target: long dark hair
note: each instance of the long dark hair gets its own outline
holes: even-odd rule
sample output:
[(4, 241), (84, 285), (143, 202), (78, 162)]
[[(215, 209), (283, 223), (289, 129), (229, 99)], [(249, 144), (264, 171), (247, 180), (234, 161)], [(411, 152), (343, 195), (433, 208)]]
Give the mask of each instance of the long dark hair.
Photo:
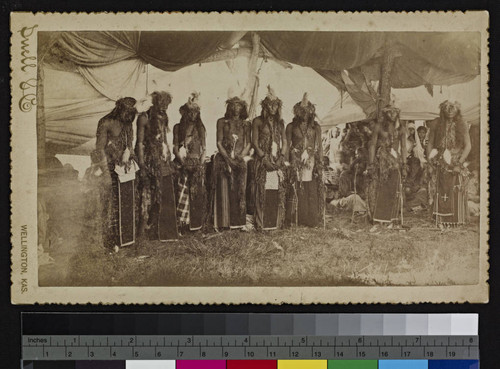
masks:
[[(195, 119), (195, 127), (197, 130), (200, 138), (205, 136), (206, 131), (202, 121), (200, 112), (199, 108), (195, 108), (189, 107), (187, 103), (180, 107), (179, 111), (181, 115), (180, 126), (183, 128), (187, 125), (188, 121), (188, 113), (194, 109), (197, 111), (197, 115)], [(178, 142), (180, 143), (184, 143), (185, 137), (185, 129), (181, 129), (178, 132), (179, 137)]]
[(243, 100), (237, 97), (233, 97), (233, 98), (227, 100), (226, 103), (226, 111), (224, 117), (224, 118), (228, 119), (232, 117), (231, 111), (234, 105), (239, 103), (242, 107), (239, 118), (242, 120), (246, 120), (248, 117), (248, 110), (247, 103)]
[(303, 120), (302, 116), (303, 116), (305, 112), (309, 112), (309, 118), (307, 122), (308, 126), (313, 126), (315, 121), (316, 114), (315, 113), (315, 105), (308, 101), (307, 106), (303, 106), (301, 102), (296, 103), (293, 108), (294, 117), (292, 121), (293, 123), (298, 124), (302, 122)]
[(106, 115), (103, 119), (112, 119), (117, 120), (125, 124), (129, 124), (133, 122), (137, 113), (137, 109), (135, 108), (136, 100), (131, 97), (124, 97), (126, 98), (121, 98), (116, 101), (114, 109), (110, 113)]
[(158, 117), (165, 121), (166, 128), (168, 133), (168, 124), (169, 122), (167, 113), (162, 108), (166, 109), (171, 102), (172, 98), (171, 94), (165, 91), (156, 91), (151, 94), (152, 100), (152, 105), (149, 110), (148, 115), (149, 120), (151, 124), (151, 135), (155, 136), (161, 133), (160, 123)]
[(261, 101), (261, 108), (262, 106), (261, 114), (266, 120), (269, 116), (269, 109), (272, 104), (278, 104), (278, 108), (276, 113), (273, 117), (275, 122), (280, 122), (281, 120), (282, 108), (282, 101), (279, 99), (272, 100), (267, 97), (265, 99)]
[(121, 98), (116, 101), (114, 109), (100, 120), (98, 126), (98, 131), (104, 121), (111, 119), (119, 121), (122, 125), (122, 129), (120, 133), (120, 139), (125, 147), (131, 148), (133, 139), (133, 126), (132, 124), (137, 114), (137, 109), (135, 108), (136, 100), (131, 97), (124, 97), (126, 98)]
[[(457, 112), (453, 118), (452, 117), (452, 122), (454, 122), (456, 131), (455, 137), (455, 141), (458, 146), (463, 146), (464, 142), (464, 138), (466, 127), (465, 123), (462, 116), (460, 106), (456, 103), (454, 103)], [(440, 104), (440, 123), (437, 128), (438, 132), (438, 137), (443, 137), (446, 133), (446, 124), (443, 123), (446, 122), (445, 111), (444, 111), (447, 104), (451, 103), (447, 100)]]

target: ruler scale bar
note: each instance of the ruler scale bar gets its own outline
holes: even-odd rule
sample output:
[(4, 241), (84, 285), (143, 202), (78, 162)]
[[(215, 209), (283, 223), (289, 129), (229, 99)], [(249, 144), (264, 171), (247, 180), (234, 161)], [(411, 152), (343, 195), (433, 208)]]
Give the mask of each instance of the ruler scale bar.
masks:
[(381, 359), (428, 360), (449, 359), (454, 360), (479, 359), (478, 336), (334, 336), (202, 336), (143, 336), (139, 335), (131, 336), (84, 335), (76, 336), (37, 336), (25, 335), (23, 339), (23, 360), (196, 360), (279, 360), (290, 359), (294, 360), (319, 359), (359, 359), (374, 360)]

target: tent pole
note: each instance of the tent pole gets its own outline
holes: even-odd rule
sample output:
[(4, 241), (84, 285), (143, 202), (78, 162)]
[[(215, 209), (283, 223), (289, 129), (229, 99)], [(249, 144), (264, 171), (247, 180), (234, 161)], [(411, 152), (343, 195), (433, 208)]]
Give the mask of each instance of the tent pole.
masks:
[(37, 128), (37, 162), (39, 171), (45, 169), (46, 157), (46, 126), (45, 122), (44, 99), (44, 82), (43, 61), (39, 61), (37, 65), (37, 104), (36, 108)]
[(253, 119), (255, 115), (256, 105), (256, 98), (257, 98), (255, 89), (257, 82), (258, 77), (257, 74), (257, 64), (259, 56), (260, 44), (260, 36), (255, 32), (251, 34), (252, 40), (252, 50), (248, 64), (248, 80), (246, 89), (245, 93), (248, 98), (249, 102), (249, 107), (248, 111), (250, 119)]
[(379, 89), (379, 98), (377, 108), (377, 120), (380, 122), (382, 119), (382, 112), (383, 108), (391, 102), (391, 76), (395, 58), (401, 55), (396, 49), (394, 45), (388, 41), (386, 42), (382, 59), (381, 71)]

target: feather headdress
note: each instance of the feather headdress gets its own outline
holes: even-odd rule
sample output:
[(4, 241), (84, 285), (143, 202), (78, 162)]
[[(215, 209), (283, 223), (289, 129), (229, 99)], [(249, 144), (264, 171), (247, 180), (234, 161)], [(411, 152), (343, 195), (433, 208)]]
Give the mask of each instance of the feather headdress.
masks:
[(188, 98), (187, 107), (190, 109), (194, 110), (198, 110), (200, 109), (199, 98), (201, 94), (200, 92), (192, 92), (190, 97)]
[(310, 116), (314, 117), (315, 115), (315, 108), (314, 104), (309, 101), (307, 92), (305, 92), (303, 96), (302, 100), (294, 105), (293, 112), (295, 116), (301, 115), (305, 112), (309, 113)]

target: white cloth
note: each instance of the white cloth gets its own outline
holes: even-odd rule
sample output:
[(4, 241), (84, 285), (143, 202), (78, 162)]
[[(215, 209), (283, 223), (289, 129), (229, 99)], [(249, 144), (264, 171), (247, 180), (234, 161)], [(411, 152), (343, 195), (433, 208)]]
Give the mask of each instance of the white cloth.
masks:
[(312, 181), (313, 174), (313, 170), (315, 162), (314, 156), (310, 156), (307, 161), (307, 165), (302, 170), (302, 182), (307, 182)]
[(139, 169), (139, 167), (135, 160), (131, 160), (130, 163), (130, 168), (126, 170), (125, 166), (115, 165), (115, 169), (114, 170), (115, 172), (118, 176), (118, 180), (122, 183), (124, 183), (135, 179), (135, 174)]
[(278, 190), (279, 182), (279, 178), (278, 173), (277, 171), (274, 171), (270, 172), (266, 172), (266, 178), (265, 189), (268, 190)]
[(423, 168), (423, 164), (426, 162), (424, 149), (423, 148), (420, 139), (418, 135), (418, 131), (416, 129), (415, 132), (415, 146), (413, 150), (414, 156), (419, 159), (421, 165)]

